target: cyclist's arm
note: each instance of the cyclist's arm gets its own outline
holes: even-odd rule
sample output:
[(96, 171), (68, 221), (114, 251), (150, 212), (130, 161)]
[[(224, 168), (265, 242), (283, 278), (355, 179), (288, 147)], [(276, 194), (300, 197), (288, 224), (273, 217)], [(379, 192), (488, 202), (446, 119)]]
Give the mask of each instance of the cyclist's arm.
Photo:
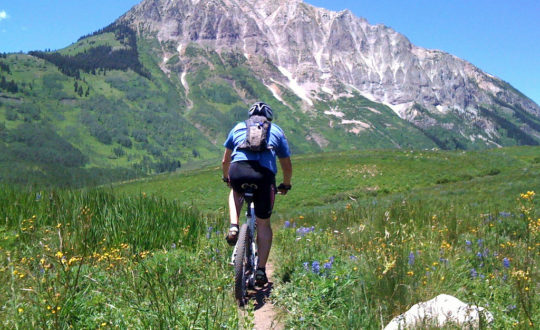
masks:
[(232, 161), (232, 152), (234, 151), (228, 148), (225, 148), (225, 151), (223, 155), (222, 162), (222, 166), (223, 176), (224, 178), (228, 178), (229, 174), (228, 174), (231, 161)]
[(283, 184), (287, 185), (291, 185), (292, 171), (292, 165), (290, 157), (286, 157), (282, 158), (279, 158), (279, 160), (283, 174)]

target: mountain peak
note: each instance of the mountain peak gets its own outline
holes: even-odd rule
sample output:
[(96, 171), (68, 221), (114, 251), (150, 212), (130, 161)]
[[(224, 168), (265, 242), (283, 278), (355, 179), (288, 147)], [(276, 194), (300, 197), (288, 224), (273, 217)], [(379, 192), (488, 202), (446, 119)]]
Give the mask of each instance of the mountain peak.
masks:
[[(273, 93), (278, 100), (283, 101), (281, 94), (287, 88), (303, 101), (304, 108), (311, 109), (316, 103), (326, 99), (337, 99), (358, 94), (372, 101), (385, 104), (402, 118), (410, 121), (419, 120), (421, 115), (418, 108), (434, 116), (450, 114), (478, 116), (484, 105), (506, 104), (522, 109), (530, 115), (540, 116), (540, 107), (500, 80), (483, 72), (472, 64), (444, 52), (414, 46), (405, 36), (384, 25), (370, 25), (366, 19), (357, 17), (349, 10), (337, 12), (315, 7), (298, 0), (255, 1), (251, 0), (212, 0), (208, 1), (186, 0), (145, 0), (121, 18), (142, 34), (155, 35), (161, 43), (171, 44), (180, 51), (192, 43), (220, 52), (235, 52), (243, 55), (254, 69), (261, 74), (260, 79)], [(270, 63), (276, 70), (260, 67), (260, 63)], [(175, 54), (164, 52), (163, 57), (168, 58)]]

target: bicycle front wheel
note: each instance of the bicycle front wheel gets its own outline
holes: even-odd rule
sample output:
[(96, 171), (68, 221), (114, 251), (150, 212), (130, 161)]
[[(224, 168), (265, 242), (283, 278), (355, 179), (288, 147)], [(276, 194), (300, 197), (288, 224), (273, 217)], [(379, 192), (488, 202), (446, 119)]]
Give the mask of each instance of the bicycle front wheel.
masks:
[(243, 224), (240, 229), (236, 249), (236, 254), (234, 262), (235, 276), (235, 287), (234, 285), (235, 297), (239, 306), (244, 306), (246, 297), (247, 285), (249, 266), (249, 256), (250, 246), (248, 230), (248, 224)]

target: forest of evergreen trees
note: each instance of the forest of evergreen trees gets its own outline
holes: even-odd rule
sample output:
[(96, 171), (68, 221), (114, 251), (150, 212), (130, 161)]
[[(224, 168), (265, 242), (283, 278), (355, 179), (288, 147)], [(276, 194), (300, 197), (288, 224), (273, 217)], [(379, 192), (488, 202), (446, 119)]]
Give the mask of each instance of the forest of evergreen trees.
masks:
[[(15, 81), (13, 79), (9, 81), (7, 79), (2, 73), (11, 74), (11, 70), (8, 64), (1, 62), (0, 63), (0, 91), (5, 91), (9, 93), (16, 93), (19, 91), (19, 87)], [(0, 58), (5, 58), (7, 54), (0, 53)]]
[(524, 132), (517, 126), (512, 123), (506, 119), (498, 115), (493, 111), (481, 106), (479, 109), (482, 116), (490, 118), (502, 128), (506, 130), (508, 138), (516, 139), (520, 145), (539, 145), (538, 141), (533, 138)]
[[(52, 63), (58, 67), (61, 72), (69, 76), (79, 79), (81, 70), (87, 73), (95, 74), (100, 70), (120, 70), (125, 71), (130, 69), (144, 77), (149, 78), (150, 74), (142, 65), (139, 60), (135, 33), (132, 29), (125, 25), (113, 24), (90, 35), (90, 36), (110, 32), (114, 32), (116, 39), (128, 48), (114, 50), (109, 46), (98, 46), (85, 51), (74, 56), (68, 56), (55, 52), (31, 51), (29, 54), (36, 57), (41, 58)], [(80, 39), (90, 37), (86, 36)]]

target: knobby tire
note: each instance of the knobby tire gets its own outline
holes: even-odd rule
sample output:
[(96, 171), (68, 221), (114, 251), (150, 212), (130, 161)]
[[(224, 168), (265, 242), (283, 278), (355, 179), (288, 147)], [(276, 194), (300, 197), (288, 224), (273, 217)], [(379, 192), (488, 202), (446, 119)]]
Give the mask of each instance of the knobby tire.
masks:
[(235, 297), (239, 305), (239, 306), (243, 306), (245, 302), (247, 287), (246, 283), (247, 281), (246, 275), (248, 264), (248, 252), (250, 248), (249, 236), (248, 231), (248, 224), (243, 224), (240, 229), (237, 243), (235, 261), (234, 259), (235, 277)]

